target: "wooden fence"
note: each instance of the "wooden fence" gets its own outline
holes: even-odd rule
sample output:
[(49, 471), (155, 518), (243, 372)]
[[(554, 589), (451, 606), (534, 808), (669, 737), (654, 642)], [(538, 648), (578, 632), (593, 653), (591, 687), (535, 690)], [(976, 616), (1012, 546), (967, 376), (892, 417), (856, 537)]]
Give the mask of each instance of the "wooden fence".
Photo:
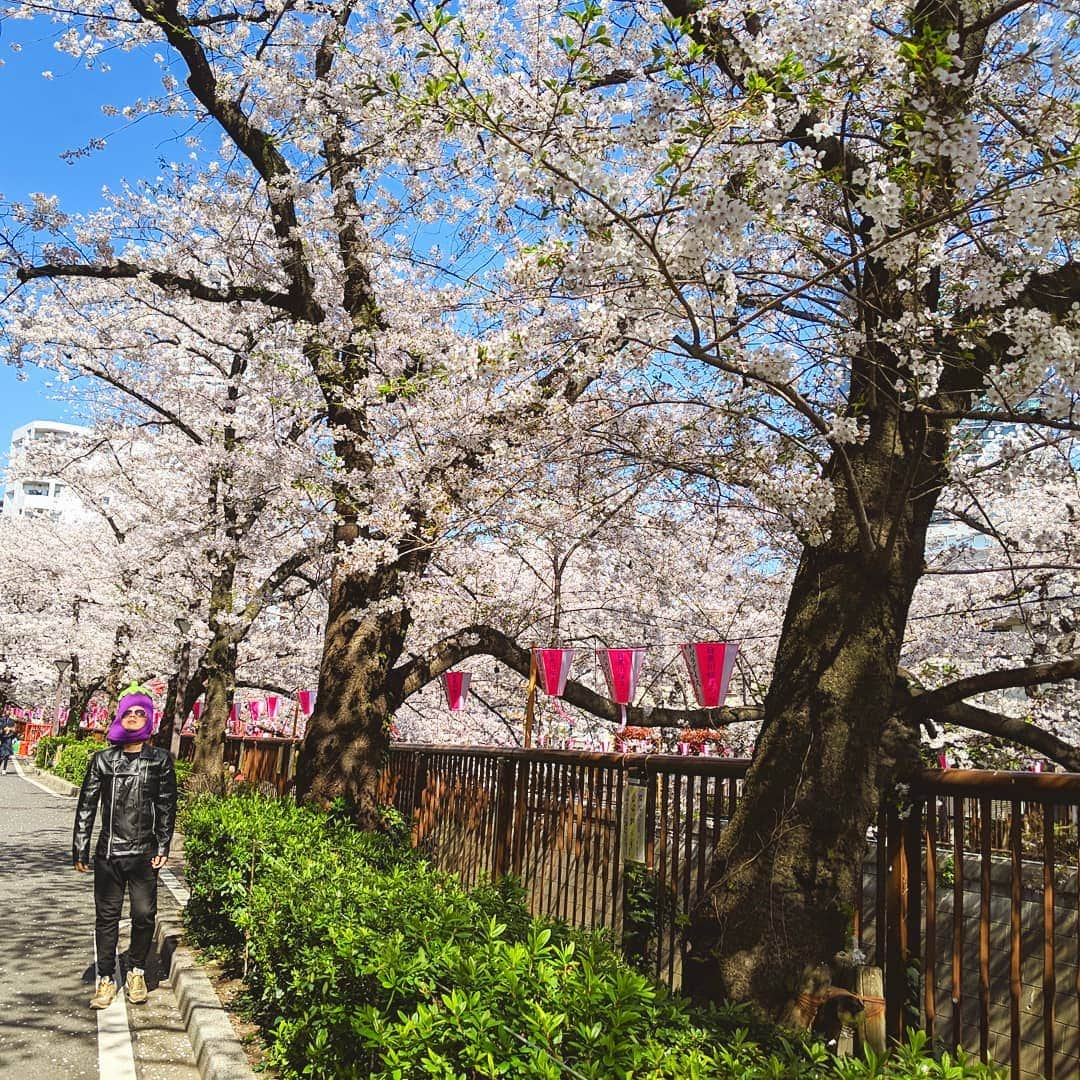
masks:
[[(280, 793), (284, 793), (295, 774), (299, 743), (293, 739), (270, 737), (230, 737), (225, 738), (224, 761), (246, 780), (257, 785), (270, 784)], [(194, 760), (195, 738), (193, 734), (183, 734), (180, 738), (178, 758), (182, 760)]]
[[(870, 835), (861, 886), (853, 899), (855, 943), (885, 972), (887, 1029), (896, 1038), (911, 1024), (924, 1027), (940, 1047), (962, 1046), (982, 1059), (1009, 1066), (1013, 1078), (1080, 1076), (1080, 989), (1078, 897), (1080, 775), (948, 771), (923, 773), (911, 786), (906, 804), (884, 806)], [(393, 746), (382, 780), (382, 797), (412, 822), (414, 843), (442, 867), (456, 871), (467, 883), (511, 873), (521, 879), (533, 913), (556, 916), (586, 928), (608, 927), (660, 977), (677, 988), (681, 980), (684, 919), (704, 889), (710, 855), (741, 794), (747, 761), (703, 757), (641, 756), (537, 750), (521, 751)]]

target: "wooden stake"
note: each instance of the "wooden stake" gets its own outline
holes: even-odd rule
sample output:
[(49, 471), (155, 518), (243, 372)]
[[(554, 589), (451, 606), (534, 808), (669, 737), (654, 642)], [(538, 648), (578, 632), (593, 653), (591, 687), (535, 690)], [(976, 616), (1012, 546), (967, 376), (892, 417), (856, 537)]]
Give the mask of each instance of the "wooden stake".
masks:
[(884, 1055), (886, 1048), (886, 1019), (884, 1009), (874, 1007), (884, 996), (884, 982), (881, 968), (874, 966), (860, 966), (855, 970), (856, 992), (863, 1000), (866, 1011), (866, 1017), (861, 1030), (863, 1042), (872, 1048), (877, 1055)]
[(530, 672), (527, 690), (527, 700), (524, 721), (524, 749), (531, 749), (535, 710), (536, 688), (538, 675), (535, 654), (531, 653)]

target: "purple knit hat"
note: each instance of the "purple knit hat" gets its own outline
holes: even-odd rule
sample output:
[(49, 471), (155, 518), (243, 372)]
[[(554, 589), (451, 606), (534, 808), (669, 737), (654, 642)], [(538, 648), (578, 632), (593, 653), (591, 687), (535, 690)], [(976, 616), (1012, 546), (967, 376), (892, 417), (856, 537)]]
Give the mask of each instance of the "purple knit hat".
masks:
[[(107, 741), (114, 744), (141, 742), (149, 740), (153, 732), (154, 714), (154, 705), (152, 700), (143, 688), (132, 684), (120, 699), (115, 717), (107, 734)], [(125, 730), (121, 723), (122, 717), (130, 708), (141, 707), (146, 711), (146, 719), (143, 727), (136, 731)]]

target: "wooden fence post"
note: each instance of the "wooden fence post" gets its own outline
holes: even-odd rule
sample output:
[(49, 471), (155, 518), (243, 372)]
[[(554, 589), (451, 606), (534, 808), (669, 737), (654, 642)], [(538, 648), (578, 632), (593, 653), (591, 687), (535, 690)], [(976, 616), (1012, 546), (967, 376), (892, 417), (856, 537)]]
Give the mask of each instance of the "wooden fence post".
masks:
[(428, 762), (428, 755), (422, 752), (416, 754), (414, 758), (414, 770), (410, 816), (412, 824), (411, 833), (411, 845), (416, 848), (423, 839), (422, 806), (422, 801), (427, 782)]
[(912, 1005), (918, 1011), (918, 987), (909, 986), (908, 970), (913, 966), (918, 967), (921, 956), (922, 926), (921, 844), (922, 800), (917, 800), (905, 808), (906, 814), (902, 819), (896, 807), (890, 805), (887, 812), (886, 853), (888, 869), (886, 884), (886, 963), (885, 974), (886, 1028), (889, 1038), (899, 1041), (904, 1039)]
[(503, 877), (510, 872), (511, 864), (513, 821), (514, 817), (516, 762), (512, 757), (501, 757), (499, 763), (496, 818), (494, 834), (494, 847), (492, 863), (493, 875), (496, 879)]
[(896, 806), (889, 805), (886, 812), (886, 833), (884, 838), (886, 858), (885, 903), (885, 926), (879, 926), (877, 932), (884, 935), (885, 945), (884, 996), (886, 1000), (886, 1035), (891, 1038), (898, 1038), (900, 1033), (905, 974), (901, 949), (900, 928), (903, 923), (901, 916), (901, 897), (906, 884), (906, 855), (902, 847), (902, 832)]

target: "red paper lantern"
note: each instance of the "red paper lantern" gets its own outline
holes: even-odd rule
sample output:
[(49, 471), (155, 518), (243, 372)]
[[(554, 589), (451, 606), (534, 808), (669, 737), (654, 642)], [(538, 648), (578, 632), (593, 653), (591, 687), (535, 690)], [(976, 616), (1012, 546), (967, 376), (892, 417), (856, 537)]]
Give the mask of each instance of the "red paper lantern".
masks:
[(563, 695), (575, 652), (575, 648), (533, 648), (533, 655), (535, 659), (539, 684), (549, 697), (559, 698)]
[(722, 706), (727, 694), (730, 678), (738, 651), (738, 645), (731, 643), (707, 642), (682, 644), (680, 650), (687, 666), (698, 704), (704, 708), (716, 708)]
[(469, 684), (471, 679), (471, 672), (465, 671), (446, 671), (441, 674), (442, 685), (449, 709), (456, 712), (464, 709), (467, 702)]
[(626, 727), (626, 706), (632, 704), (636, 692), (645, 653), (645, 647), (631, 647), (629, 648), (610, 648), (597, 650), (597, 655), (608, 689), (609, 695), (620, 707), (620, 726)]
[(317, 693), (317, 690), (298, 690), (298, 702), (300, 710), (306, 719), (312, 715), (313, 710)]

